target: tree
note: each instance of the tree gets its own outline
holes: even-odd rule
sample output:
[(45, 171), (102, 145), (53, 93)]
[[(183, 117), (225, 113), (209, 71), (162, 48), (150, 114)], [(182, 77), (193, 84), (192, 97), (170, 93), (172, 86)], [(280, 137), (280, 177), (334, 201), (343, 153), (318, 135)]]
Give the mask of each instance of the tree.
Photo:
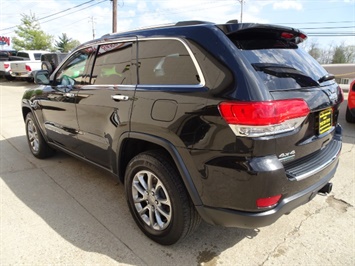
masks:
[(309, 46), (308, 52), (312, 57), (318, 61), (319, 61), (322, 55), (322, 51), (319, 47), (318, 43), (315, 41), (310, 43), (310, 48)]
[(303, 46), (304, 49), (314, 58), (321, 64), (325, 64), (348, 63), (355, 63), (355, 45), (345, 45), (345, 43), (338, 45), (332, 44), (326, 48), (320, 48), (318, 43), (315, 41)]
[(53, 38), (51, 35), (47, 35), (44, 31), (41, 30), (40, 25), (36, 19), (34, 14), (27, 15), (25, 14), (21, 14), (22, 18), (21, 21), (21, 25), (17, 26), (15, 32), (18, 36), (13, 38), (13, 45), (14, 49), (19, 50), (25, 49), (26, 50), (50, 50), (52, 46), (51, 44)]
[(80, 42), (76, 40), (71, 39), (73, 38), (68, 38), (67, 34), (66, 33), (62, 33), (62, 36), (58, 36), (59, 40), (55, 42), (55, 48), (61, 52), (68, 52), (75, 48), (76, 46), (80, 45)]
[(355, 63), (355, 47), (354, 45), (350, 45), (345, 47), (345, 53), (344, 51), (345, 55), (346, 61), (348, 63)]
[(343, 44), (336, 46), (334, 49), (332, 61), (332, 64), (341, 63), (347, 63), (347, 60), (345, 52), (345, 45)]

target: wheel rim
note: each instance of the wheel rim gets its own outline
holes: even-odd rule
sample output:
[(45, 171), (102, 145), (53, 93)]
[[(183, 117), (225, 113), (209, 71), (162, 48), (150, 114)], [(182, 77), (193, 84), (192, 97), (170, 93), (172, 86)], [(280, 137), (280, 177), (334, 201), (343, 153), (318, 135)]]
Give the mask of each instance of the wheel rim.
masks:
[(29, 119), (27, 128), (28, 138), (31, 148), (34, 152), (38, 152), (39, 148), (39, 144), (38, 133), (37, 129), (33, 121)]
[(168, 227), (171, 221), (172, 215), (172, 208), (170, 198), (165, 187), (158, 177), (149, 171), (140, 171), (134, 176), (132, 184), (132, 195), (134, 203), (135, 208), (142, 221), (153, 230), (161, 231)]

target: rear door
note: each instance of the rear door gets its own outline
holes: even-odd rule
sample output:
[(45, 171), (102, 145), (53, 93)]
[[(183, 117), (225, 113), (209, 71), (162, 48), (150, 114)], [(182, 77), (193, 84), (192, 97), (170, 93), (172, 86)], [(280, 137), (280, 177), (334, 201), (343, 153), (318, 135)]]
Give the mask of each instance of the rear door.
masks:
[(78, 136), (80, 143), (80, 150), (84, 157), (104, 167), (111, 169), (115, 164), (115, 155), (119, 137), (130, 130), (130, 120), (136, 85), (136, 65), (132, 63), (132, 54), (135, 50), (135, 38), (122, 41), (114, 41), (107, 43), (98, 46), (95, 60), (92, 68), (92, 72), (90, 82), (86, 85), (80, 88), (78, 92), (77, 113), (80, 132)]

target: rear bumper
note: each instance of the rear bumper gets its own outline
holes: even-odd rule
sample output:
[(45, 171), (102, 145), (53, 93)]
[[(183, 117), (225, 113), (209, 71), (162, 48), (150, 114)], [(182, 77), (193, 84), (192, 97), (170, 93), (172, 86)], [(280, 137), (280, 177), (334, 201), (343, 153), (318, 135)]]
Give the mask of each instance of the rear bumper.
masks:
[(337, 159), (332, 165), (332, 170), (319, 181), (306, 189), (287, 198), (282, 199), (276, 207), (270, 210), (256, 213), (246, 212), (217, 208), (213, 208), (205, 206), (197, 206), (196, 208), (203, 219), (210, 224), (226, 226), (227, 227), (252, 228), (257, 228), (269, 225), (273, 223), (283, 215), (289, 213), (294, 209), (308, 202), (316, 196), (320, 189), (326, 185), (335, 174), (339, 162)]
[(33, 77), (32, 76), (31, 72), (12, 72), (11, 75), (13, 77), (20, 77), (18, 78), (22, 77), (25, 78), (29, 77)]

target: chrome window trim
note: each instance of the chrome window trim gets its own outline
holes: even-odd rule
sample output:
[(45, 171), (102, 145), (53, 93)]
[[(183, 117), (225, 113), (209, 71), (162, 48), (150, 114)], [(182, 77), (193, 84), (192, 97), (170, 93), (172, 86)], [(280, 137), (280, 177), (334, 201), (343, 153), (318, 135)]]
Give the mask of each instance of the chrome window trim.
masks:
[[(200, 84), (175, 84), (177, 85), (171, 84), (146, 84), (136, 83), (136, 85), (129, 85), (132, 86), (136, 86), (140, 88), (182, 88), (180, 89), (189, 88), (203, 88), (206, 84), (205, 79), (200, 66), (197, 60), (192, 51), (188, 45), (185, 40), (177, 37), (146, 37), (148, 38), (136, 36), (135, 37), (129, 38), (120, 39), (100, 40), (100, 41), (81, 46), (74, 50), (72, 53), (73, 54), (78, 51), (91, 47), (109, 44), (123, 42), (134, 42), (138, 43), (138, 47), (140, 41), (144, 41), (167, 40), (173, 40), (178, 41), (183, 44), (189, 55), (195, 67), (200, 78)], [(114, 84), (110, 85), (95, 85), (98, 86), (122, 86), (127, 87), (127, 85)], [(63, 61), (61, 65), (65, 63)]]
[(110, 87), (106, 89), (110, 89), (114, 90), (116, 88), (114, 87), (130, 88), (135, 89), (137, 85), (127, 84), (128, 85), (118, 84), (97, 84), (99, 85), (93, 84), (83, 84), (85, 85), (81, 85), (86, 88), (87, 87)]

